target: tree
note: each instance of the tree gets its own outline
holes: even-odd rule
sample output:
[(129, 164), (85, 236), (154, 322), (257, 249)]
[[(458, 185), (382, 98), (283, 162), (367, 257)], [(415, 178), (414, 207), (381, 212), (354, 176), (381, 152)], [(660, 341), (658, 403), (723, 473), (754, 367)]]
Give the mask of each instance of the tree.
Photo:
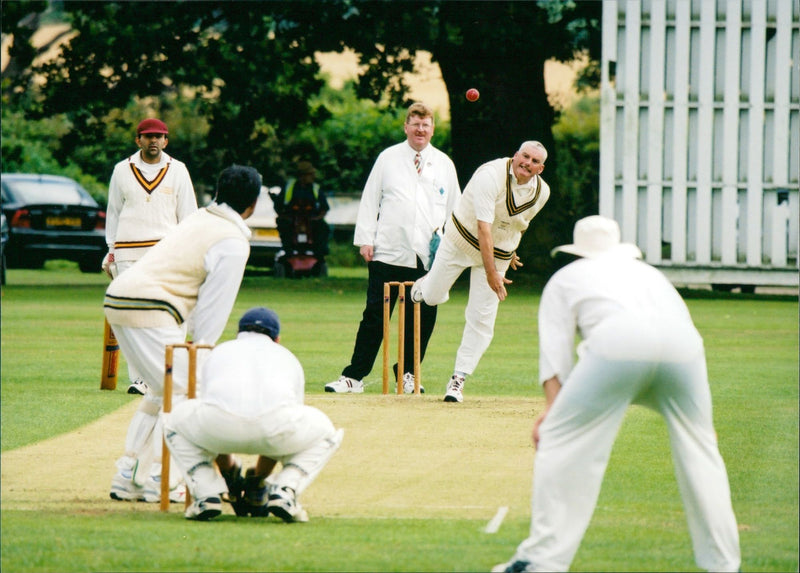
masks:
[(17, 90), (28, 86), (30, 82), (31, 65), (37, 54), (37, 50), (31, 43), (31, 38), (40, 25), (40, 14), (46, 10), (47, 2), (43, 0), (22, 0), (15, 2), (2, 2), (2, 18), (0, 18), (0, 25), (4, 36), (11, 35), (12, 39), (8, 48), (9, 61), (2, 73), (3, 89), (7, 90), (6, 86), (14, 86)]
[[(453, 156), (461, 177), (466, 177), (488, 158), (511, 153), (525, 140), (533, 137), (541, 140), (549, 149), (553, 149), (551, 127), (555, 121), (555, 113), (548, 101), (544, 81), (544, 64), (549, 59), (570, 60), (584, 50), (597, 59), (600, 47), (599, 25), (601, 6), (600, 2), (463, 1), (441, 0), (437, 2), (352, 2), (350, 16), (335, 23), (346, 45), (357, 52), (368, 66), (362, 75), (361, 96), (374, 98), (386, 94), (398, 105), (405, 104), (405, 87), (398, 77), (411, 69), (416, 50), (428, 50), (440, 67), (450, 100)], [(471, 86), (480, 89), (481, 99), (474, 103), (468, 102), (463, 95)]]
[[(547, 100), (544, 83), (544, 62), (551, 58), (567, 60), (583, 49), (596, 59), (599, 52), (600, 3), (567, 0), (529, 1), (459, 1), (393, 2), (369, 0), (296, 0), (265, 2), (70, 2), (63, 5), (76, 33), (59, 58), (32, 70), (45, 79), (41, 89), (32, 94), (16, 85), (4, 85), (4, 102), (22, 102), (31, 115), (45, 116), (64, 113), (82, 137), (61, 139), (62, 160), (75, 155), (80, 147), (101, 142), (113, 110), (126, 107), (133, 98), (152, 99), (160, 115), (175, 97), (196, 97), (199, 115), (209, 124), (205, 148), (193, 150), (193, 177), (212, 181), (221, 167), (233, 161), (252, 164), (269, 173), (280, 173), (290, 157), (284, 143), (286, 136), (306, 124), (317, 125), (328, 117), (331, 111), (308, 104), (322, 88), (314, 53), (352, 48), (367, 66), (358, 83), (358, 94), (388, 106), (405, 107), (409, 101), (401, 74), (412, 71), (415, 52), (427, 49), (440, 66), (450, 98), (452, 156), (464, 185), (476, 167), (488, 159), (511, 154), (524, 139), (540, 139), (551, 151), (547, 174), (557, 163), (552, 128), (556, 115)], [(550, 181), (554, 198), (526, 236), (522, 249), (541, 259), (555, 242), (569, 236), (571, 225), (559, 208), (557, 181)], [(478, 87), (483, 94), (479, 102), (468, 103), (462, 95), (468, 87)], [(110, 165), (95, 165), (91, 172), (110, 171)], [(364, 160), (364, 180), (371, 163)], [(88, 160), (95, 154), (80, 154)]]
[[(404, 87), (398, 79), (401, 73), (409, 70), (416, 50), (428, 50), (440, 67), (450, 99), (452, 155), (463, 185), (477, 167), (488, 159), (510, 155), (527, 139), (540, 139), (550, 152), (544, 177), (550, 182), (553, 193), (548, 205), (523, 238), (520, 251), (533, 268), (551, 268), (549, 252), (553, 245), (571, 239), (572, 222), (566, 205), (560, 201), (559, 181), (551, 178), (558, 163), (552, 130), (556, 115), (548, 101), (544, 81), (544, 65), (551, 57), (566, 62), (585, 52), (592, 61), (599, 60), (601, 3), (564, 1), (447, 1), (433, 2), (342, 2), (348, 9), (344, 16), (329, 23), (346, 44), (360, 54), (362, 63), (369, 64), (361, 79), (361, 95), (375, 97), (386, 93), (397, 105), (403, 101)], [(482, 97), (475, 103), (466, 101), (463, 93), (471, 87), (479, 88)], [(591, 85), (597, 84), (597, 66), (589, 66), (586, 72), (595, 74), (581, 79)]]

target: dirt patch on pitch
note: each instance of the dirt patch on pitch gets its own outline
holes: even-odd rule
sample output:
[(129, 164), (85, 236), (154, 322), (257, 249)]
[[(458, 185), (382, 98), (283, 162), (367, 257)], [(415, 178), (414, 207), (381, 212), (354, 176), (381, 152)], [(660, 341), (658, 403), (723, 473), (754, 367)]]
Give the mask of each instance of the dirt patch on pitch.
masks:
[[(312, 515), (401, 518), (450, 517), (491, 519), (499, 507), (508, 506), (511, 514), (528, 515), (533, 452), (529, 437), (533, 416), (543, 407), (541, 399), (497, 398), (468, 398), (463, 404), (445, 404), (439, 396), (311, 395), (306, 402), (327, 412), (336, 426), (346, 429), (341, 449), (302, 497), (302, 502)], [(156, 504), (114, 502), (107, 496), (116, 458), (120, 455), (129, 421), (138, 404), (134, 402), (77, 431), (2, 454), (2, 509), (55, 510), (101, 514), (118, 511), (158, 511)]]

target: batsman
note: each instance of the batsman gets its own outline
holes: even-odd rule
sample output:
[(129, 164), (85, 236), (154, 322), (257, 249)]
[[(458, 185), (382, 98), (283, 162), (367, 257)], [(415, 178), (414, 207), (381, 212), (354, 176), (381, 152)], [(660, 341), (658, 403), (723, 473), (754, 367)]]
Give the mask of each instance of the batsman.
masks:
[[(159, 415), (162, 408), (166, 345), (186, 342), (183, 323), (190, 322), (189, 333), (195, 343), (215, 344), (224, 329), (236, 298), (249, 254), (250, 231), (244, 220), (252, 214), (261, 188), (261, 177), (254, 168), (234, 165), (223, 170), (218, 179), (215, 200), (182, 221), (127, 271), (117, 276), (108, 287), (104, 302), (105, 314), (126, 357), (144, 378), (149, 388), (128, 428), (123, 456), (117, 460), (117, 471), (112, 480), (110, 497), (116, 500), (160, 502), (161, 424)], [(188, 365), (179, 362), (187, 357), (183, 354), (175, 357), (174, 384), (176, 405), (186, 396)], [(176, 502), (186, 498), (183, 484), (170, 483), (170, 500)]]

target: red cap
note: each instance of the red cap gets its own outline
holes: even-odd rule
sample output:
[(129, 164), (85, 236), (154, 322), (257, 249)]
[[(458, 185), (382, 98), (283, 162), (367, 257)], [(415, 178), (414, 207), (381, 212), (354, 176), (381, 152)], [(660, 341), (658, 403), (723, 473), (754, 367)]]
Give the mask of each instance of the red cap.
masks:
[(137, 128), (137, 136), (145, 133), (168, 134), (168, 129), (165, 123), (158, 119), (152, 118), (141, 121)]

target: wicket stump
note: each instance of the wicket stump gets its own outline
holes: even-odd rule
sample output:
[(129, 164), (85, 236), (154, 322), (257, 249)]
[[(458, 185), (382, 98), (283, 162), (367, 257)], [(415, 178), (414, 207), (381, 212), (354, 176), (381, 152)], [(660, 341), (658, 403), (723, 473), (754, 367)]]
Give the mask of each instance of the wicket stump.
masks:
[[(187, 343), (167, 345), (165, 349), (165, 369), (163, 399), (163, 413), (171, 412), (173, 392), (173, 365), (174, 349), (179, 348), (186, 348), (188, 355), (187, 399), (192, 399), (196, 398), (196, 391), (197, 349), (212, 349), (214, 345)], [(170, 473), (170, 453), (165, 439), (162, 436), (162, 457), (160, 507), (160, 511), (168, 511), (170, 503), (169, 495), (170, 489), (169, 485)], [(185, 508), (191, 504), (191, 497), (187, 488), (185, 502)]]
[[(396, 390), (397, 394), (403, 394), (404, 356), (405, 328), (405, 288), (413, 285), (415, 281), (392, 281), (384, 283), (383, 334), (383, 394), (389, 394), (389, 374), (390, 310), (391, 288), (398, 287), (398, 333), (397, 386)], [(420, 394), (421, 375), (420, 368), (420, 334), (421, 324), (420, 303), (414, 302), (413, 322), (414, 342), (414, 394)]]

